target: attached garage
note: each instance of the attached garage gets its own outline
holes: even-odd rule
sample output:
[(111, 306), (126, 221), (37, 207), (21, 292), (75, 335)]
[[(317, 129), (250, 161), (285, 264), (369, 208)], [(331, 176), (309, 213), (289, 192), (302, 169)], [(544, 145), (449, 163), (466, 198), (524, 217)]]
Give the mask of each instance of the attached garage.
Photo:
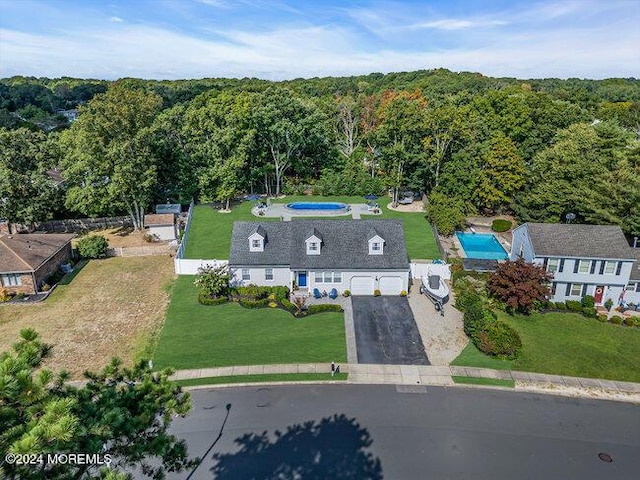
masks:
[(379, 288), (382, 295), (399, 295), (403, 289), (403, 279), (398, 276), (389, 276), (385, 277), (379, 277)]
[(372, 295), (374, 291), (374, 278), (365, 276), (359, 276), (351, 278), (351, 286), (350, 290), (352, 295)]

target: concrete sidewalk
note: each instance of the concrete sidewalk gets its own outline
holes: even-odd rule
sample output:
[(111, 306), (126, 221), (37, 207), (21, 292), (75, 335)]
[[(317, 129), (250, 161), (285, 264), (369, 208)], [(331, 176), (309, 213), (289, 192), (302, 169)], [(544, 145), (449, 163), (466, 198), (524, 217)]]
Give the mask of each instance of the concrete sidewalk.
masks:
[[(342, 364), (339, 371), (349, 374), (347, 383), (368, 384), (421, 385), (454, 386), (451, 376), (464, 376), (482, 378), (511, 380), (515, 381), (517, 387), (539, 391), (544, 390), (556, 394), (562, 394), (561, 389), (565, 389), (575, 395), (594, 397), (594, 392), (605, 392), (630, 396), (629, 400), (640, 401), (640, 383), (613, 381), (600, 379), (582, 378), (524, 372), (467, 367), (449, 366), (376, 365), (371, 364)], [(330, 373), (330, 363), (319, 364), (294, 364), (239, 366), (185, 370), (178, 371), (172, 376), (172, 380), (182, 380), (212, 377), (264, 374)]]

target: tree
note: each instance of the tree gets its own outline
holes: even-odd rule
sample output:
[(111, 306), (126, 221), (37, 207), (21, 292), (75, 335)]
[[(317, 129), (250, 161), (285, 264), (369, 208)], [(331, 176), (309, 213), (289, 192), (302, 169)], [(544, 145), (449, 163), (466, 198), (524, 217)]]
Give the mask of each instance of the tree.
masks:
[(498, 265), (497, 270), (490, 275), (487, 285), (488, 292), (503, 303), (512, 311), (528, 314), (535, 307), (537, 302), (544, 302), (550, 293), (549, 286), (552, 277), (543, 266), (525, 262), (522, 258), (515, 261), (507, 261)]
[(480, 206), (495, 211), (511, 203), (513, 194), (520, 189), (524, 182), (525, 166), (523, 161), (517, 151), (515, 144), (505, 135), (500, 132), (491, 139), (489, 148), (483, 156), (479, 183), (477, 187), (477, 194)]
[[(21, 331), (21, 338), (12, 351), (0, 354), (0, 451), (15, 454), (43, 454), (43, 461), (36, 466), (5, 463), (0, 468), (0, 477), (9, 479), (38, 480), (104, 479), (123, 480), (130, 477), (123, 472), (137, 466), (148, 477), (159, 479), (168, 471), (178, 471), (193, 466), (194, 462), (187, 459), (186, 444), (167, 432), (173, 415), (184, 416), (190, 409), (190, 396), (167, 378), (173, 371), (151, 372), (145, 360), (130, 368), (123, 368), (120, 361), (115, 359), (100, 373), (86, 372), (87, 384), (78, 389), (65, 383), (69, 376), (62, 372), (56, 375), (41, 366), (51, 352), (51, 347), (41, 342), (34, 330), (26, 329)], [(47, 462), (46, 454), (84, 453), (93, 458), (88, 462)], [(107, 454), (111, 461), (108, 465), (99, 465), (100, 460), (105, 460)]]
[(62, 191), (46, 173), (57, 165), (59, 156), (55, 138), (46, 136), (40, 132), (35, 132), (23, 128), (15, 130), (0, 129), (0, 218), (5, 218), (12, 222), (31, 224), (37, 221), (44, 221), (50, 219), (62, 200)]
[(359, 131), (360, 125), (360, 119), (357, 101), (351, 96), (344, 96), (336, 98), (336, 104), (337, 112), (334, 125), (334, 133), (338, 150), (346, 159), (350, 159), (356, 149), (361, 144), (361, 139)]
[(202, 294), (210, 298), (216, 298), (224, 296), (228, 293), (230, 277), (228, 266), (228, 264), (224, 264), (216, 267), (211, 265), (207, 265), (198, 269), (198, 274), (194, 282), (194, 285), (199, 288)]
[(428, 203), (426, 209), (427, 213), (426, 218), (435, 225), (438, 230), (439, 234), (447, 236), (451, 235), (458, 229), (466, 225), (465, 207), (463, 202), (458, 199), (450, 197), (438, 192), (432, 192), (428, 198)]
[(78, 252), (82, 257), (96, 259), (105, 257), (108, 249), (108, 241), (103, 235), (90, 235), (78, 240), (77, 247)]
[(66, 203), (68, 208), (74, 209), (88, 215), (112, 214), (125, 209), (129, 214), (136, 230), (142, 228), (144, 213), (151, 199), (157, 179), (157, 165), (150, 155), (149, 128), (161, 108), (162, 100), (157, 94), (147, 92), (138, 82), (120, 81), (110, 86), (106, 93), (96, 95), (81, 111), (79, 118), (62, 136), (62, 144), (66, 153), (63, 164), (63, 175), (69, 185)]
[(324, 127), (325, 123), (318, 108), (309, 101), (302, 99), (289, 90), (281, 87), (271, 87), (257, 97), (257, 107), (253, 110), (254, 118), (254, 123), (257, 134), (259, 149), (263, 156), (271, 161), (276, 182), (275, 195), (279, 195), (281, 189), (283, 176), (292, 166), (294, 162), (305, 163), (313, 162), (317, 157), (321, 158), (326, 156), (327, 150), (327, 137)]

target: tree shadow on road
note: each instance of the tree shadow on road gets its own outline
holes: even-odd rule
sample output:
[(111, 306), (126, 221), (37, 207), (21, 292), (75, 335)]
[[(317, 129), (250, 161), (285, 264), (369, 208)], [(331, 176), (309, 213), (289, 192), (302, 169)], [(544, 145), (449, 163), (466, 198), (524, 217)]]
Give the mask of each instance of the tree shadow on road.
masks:
[(380, 460), (367, 450), (373, 442), (367, 429), (361, 427), (354, 419), (350, 419), (343, 415), (334, 416), (289, 426), (285, 432), (275, 431), (272, 437), (266, 430), (261, 434), (245, 434), (233, 441), (240, 447), (239, 451), (232, 453), (217, 453), (212, 456), (216, 464), (210, 469), (216, 480), (285, 480), (302, 479), (306, 480), (345, 479), (359, 479), (382, 480), (383, 476)]

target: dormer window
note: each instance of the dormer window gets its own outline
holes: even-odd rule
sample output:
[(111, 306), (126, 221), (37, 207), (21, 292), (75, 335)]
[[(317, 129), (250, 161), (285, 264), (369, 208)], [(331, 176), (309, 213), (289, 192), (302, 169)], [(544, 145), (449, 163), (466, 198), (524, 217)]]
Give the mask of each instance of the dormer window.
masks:
[(373, 228), (369, 235), (368, 243), (369, 255), (383, 255), (384, 244), (384, 240)]
[(249, 242), (249, 252), (263, 252), (267, 237), (266, 232), (263, 227), (257, 226), (251, 233), (248, 238)]
[(306, 251), (307, 255), (320, 255), (321, 253), (322, 235), (314, 228), (307, 236), (305, 240), (306, 246)]

